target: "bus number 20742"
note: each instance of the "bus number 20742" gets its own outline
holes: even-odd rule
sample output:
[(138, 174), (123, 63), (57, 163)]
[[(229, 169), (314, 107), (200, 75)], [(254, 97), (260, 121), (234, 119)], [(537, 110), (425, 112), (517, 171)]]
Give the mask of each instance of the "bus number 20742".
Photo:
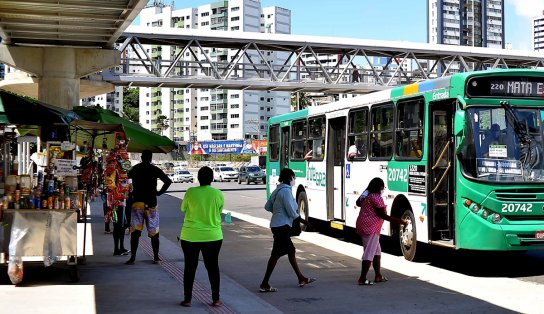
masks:
[(501, 212), (505, 213), (506, 212), (511, 212), (509, 213), (516, 212), (532, 212), (532, 210), (533, 204), (517, 203), (513, 204), (502, 204), (502, 207)]
[(407, 182), (408, 180), (408, 170), (406, 169), (393, 168), (389, 168), (388, 179), (388, 181), (396, 181)]

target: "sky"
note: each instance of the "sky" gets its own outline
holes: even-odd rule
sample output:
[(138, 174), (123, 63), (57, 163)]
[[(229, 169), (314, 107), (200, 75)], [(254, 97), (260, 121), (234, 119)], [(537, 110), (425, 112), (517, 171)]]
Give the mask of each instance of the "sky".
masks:
[[(291, 10), (292, 16), (292, 34), (303, 35), (326, 36), (401, 41), (420, 42), (427, 42), (427, 0), (337, 0), (333, 1), (323, 0), (261, 0), (261, 6), (279, 6)], [(532, 50), (532, 16), (541, 14), (544, 9), (544, 0), (505, 0), (505, 35), (506, 43), (511, 43), (513, 49), (526, 50)], [(191, 7), (212, 3), (217, 0), (174, 0), (175, 9)], [(164, 0), (164, 4), (171, 4), (173, 0)]]

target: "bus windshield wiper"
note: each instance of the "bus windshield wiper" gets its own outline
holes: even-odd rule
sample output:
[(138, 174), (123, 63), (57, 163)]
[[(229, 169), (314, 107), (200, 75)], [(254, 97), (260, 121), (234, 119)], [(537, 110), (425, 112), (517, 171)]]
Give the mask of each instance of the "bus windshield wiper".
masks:
[(504, 108), (507, 120), (513, 127), (514, 131), (516, 135), (523, 144), (528, 144), (534, 141), (534, 137), (528, 132), (527, 128), (525, 128), (523, 123), (519, 119), (516, 115), (511, 105), (506, 101), (500, 101), (500, 105)]

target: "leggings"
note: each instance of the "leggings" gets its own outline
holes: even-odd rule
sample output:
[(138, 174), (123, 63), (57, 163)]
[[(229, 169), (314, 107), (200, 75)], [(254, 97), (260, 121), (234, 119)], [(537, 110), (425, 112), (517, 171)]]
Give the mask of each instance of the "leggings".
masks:
[(183, 240), (180, 240), (185, 259), (184, 282), (184, 300), (189, 302), (192, 298), (193, 285), (198, 264), (198, 259), (201, 250), (203, 256), (204, 264), (207, 270), (212, 292), (212, 301), (216, 301), (219, 300), (220, 281), (220, 275), (218, 263), (218, 258), (222, 243), (222, 240), (206, 242), (191, 242)]

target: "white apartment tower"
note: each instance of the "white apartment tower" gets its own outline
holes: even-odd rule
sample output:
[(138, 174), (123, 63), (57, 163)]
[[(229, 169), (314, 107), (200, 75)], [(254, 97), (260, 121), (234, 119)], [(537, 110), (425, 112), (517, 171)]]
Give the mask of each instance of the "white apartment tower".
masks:
[(544, 10), (541, 15), (533, 18), (533, 46), (534, 50), (539, 51), (544, 50)]
[(115, 86), (115, 91), (105, 94), (97, 95), (89, 98), (85, 98), (80, 100), (80, 105), (85, 106), (99, 106), (105, 109), (111, 110), (117, 113), (122, 114), (123, 110), (123, 86)]
[(428, 42), (430, 43), (471, 46), (501, 48), (505, 48), (504, 25), (504, 0), (428, 0), (427, 8), (428, 16)]
[[(238, 140), (248, 138), (266, 138), (266, 124), (269, 117), (290, 111), (290, 94), (286, 92), (248, 91), (207, 89), (140, 88), (140, 122), (145, 127), (157, 131), (157, 118), (162, 115), (168, 117), (169, 127), (161, 133), (178, 142), (218, 140)], [(291, 15), (289, 10), (276, 7), (261, 8), (260, 0), (231, 0), (211, 3), (194, 8), (175, 10), (171, 7), (157, 2), (141, 11), (140, 22), (141, 26), (172, 28), (193, 28), (214, 31), (228, 31), (290, 33), (291, 27)], [(149, 46), (151, 57), (169, 61), (176, 56), (180, 48), (168, 46)], [(237, 52), (227, 49), (205, 48), (207, 55), (214, 61), (224, 61), (231, 60)], [(283, 64), (289, 55), (285, 53), (263, 52), (264, 57), (274, 64)], [(182, 75), (210, 76), (204, 69), (199, 69), (197, 64), (178, 71), (187, 71)], [(181, 60), (190, 65), (195, 58), (187, 51)], [(240, 69), (233, 74), (244, 78), (254, 74)], [(248, 51), (253, 62), (262, 62), (256, 51)], [(245, 56), (242, 63), (250, 63)], [(204, 56), (197, 53), (199, 58)]]

